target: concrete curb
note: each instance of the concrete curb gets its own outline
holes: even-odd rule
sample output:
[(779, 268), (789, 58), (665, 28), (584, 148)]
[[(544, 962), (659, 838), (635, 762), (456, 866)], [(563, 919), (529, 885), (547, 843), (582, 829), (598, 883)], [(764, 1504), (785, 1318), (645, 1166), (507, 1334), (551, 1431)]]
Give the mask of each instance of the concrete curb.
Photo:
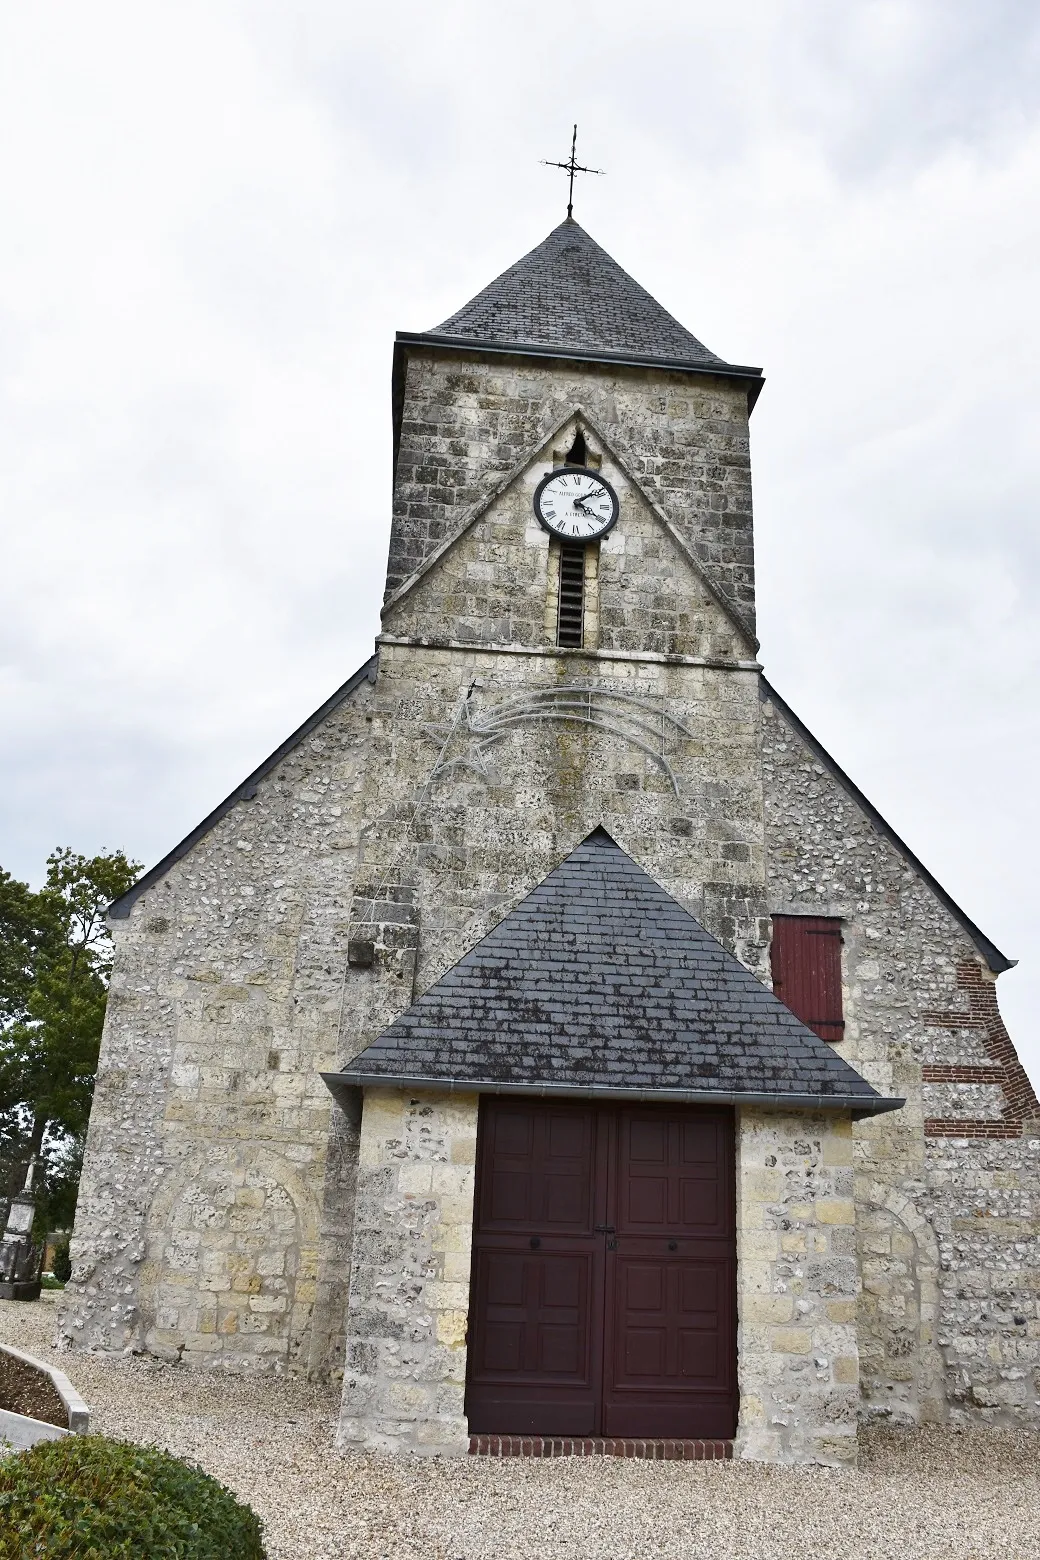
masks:
[(0, 1453), (7, 1449), (17, 1451), (28, 1449), (40, 1441), (57, 1440), (67, 1437), (71, 1432), (60, 1427), (6, 1410), (0, 1409)]
[(0, 1352), (16, 1359), (47, 1376), (63, 1401), (68, 1421), (67, 1429), (5, 1410), (0, 1410), (0, 1443), (5, 1441), (19, 1449), (30, 1446), (43, 1439), (57, 1439), (69, 1434), (83, 1434), (89, 1430), (90, 1412), (85, 1402), (64, 1372), (12, 1346), (0, 1344)]

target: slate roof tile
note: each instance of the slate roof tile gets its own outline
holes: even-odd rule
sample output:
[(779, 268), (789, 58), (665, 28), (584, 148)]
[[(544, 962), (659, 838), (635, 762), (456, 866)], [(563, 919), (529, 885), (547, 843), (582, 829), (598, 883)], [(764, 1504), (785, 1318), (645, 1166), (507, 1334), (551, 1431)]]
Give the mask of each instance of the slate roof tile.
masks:
[(544, 241), (500, 275), (458, 311), (435, 328), (432, 334), (506, 344), (605, 352), (715, 367), (726, 366), (724, 360), (709, 350), (618, 265), (573, 219), (566, 219)]
[[(461, 1088), (580, 1088), (789, 1097), (871, 1111), (895, 1108), (901, 1101), (885, 1100), (829, 1045), (817, 1037), (625, 853), (601, 828), (590, 836), (485, 937), (339, 1074), (325, 1074), (329, 1086), (424, 1081)], [(557, 956), (564, 941), (572, 948), (566, 961)]]

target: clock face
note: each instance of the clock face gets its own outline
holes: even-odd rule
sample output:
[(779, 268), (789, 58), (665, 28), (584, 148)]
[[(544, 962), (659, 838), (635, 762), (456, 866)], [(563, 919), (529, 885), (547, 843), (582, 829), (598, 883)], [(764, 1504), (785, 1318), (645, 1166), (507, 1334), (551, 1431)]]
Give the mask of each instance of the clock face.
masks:
[(596, 473), (584, 467), (562, 467), (542, 478), (534, 497), (535, 512), (544, 529), (564, 540), (587, 541), (598, 539), (612, 527), (618, 518), (619, 503), (613, 488)]

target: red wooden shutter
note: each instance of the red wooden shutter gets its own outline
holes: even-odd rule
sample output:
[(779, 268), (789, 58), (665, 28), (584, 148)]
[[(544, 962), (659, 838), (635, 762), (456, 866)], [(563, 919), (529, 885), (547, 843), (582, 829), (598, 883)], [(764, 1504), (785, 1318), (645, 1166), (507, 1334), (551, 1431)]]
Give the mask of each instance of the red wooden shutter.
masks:
[(841, 971), (841, 922), (836, 918), (800, 916), (774, 916), (771, 961), (774, 992), (805, 1025), (826, 1041), (840, 1041), (844, 1034)]

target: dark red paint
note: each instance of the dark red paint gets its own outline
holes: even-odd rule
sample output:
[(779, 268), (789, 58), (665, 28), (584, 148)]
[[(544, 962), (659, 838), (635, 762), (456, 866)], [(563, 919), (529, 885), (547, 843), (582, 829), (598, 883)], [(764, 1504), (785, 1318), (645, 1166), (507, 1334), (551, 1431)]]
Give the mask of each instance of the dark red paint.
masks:
[(788, 1008), (822, 1039), (833, 1042), (842, 1040), (844, 1033), (841, 968), (842, 923), (834, 918), (802, 916), (774, 916), (771, 955), (773, 991)]
[(729, 1439), (734, 1434), (737, 1409), (733, 1119), (728, 1110), (484, 1098), (481, 1103), (467, 1401), (471, 1434)]

